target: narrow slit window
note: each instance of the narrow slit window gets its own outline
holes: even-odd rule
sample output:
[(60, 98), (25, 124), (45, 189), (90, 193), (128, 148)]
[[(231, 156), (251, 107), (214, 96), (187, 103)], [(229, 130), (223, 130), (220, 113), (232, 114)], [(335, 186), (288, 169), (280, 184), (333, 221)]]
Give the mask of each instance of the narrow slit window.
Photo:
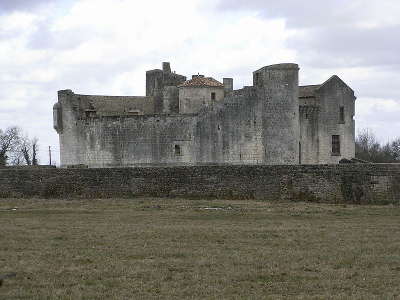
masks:
[(216, 100), (216, 94), (217, 93), (213, 92), (211, 94), (211, 100)]
[(301, 146), (301, 142), (299, 142), (299, 164), (302, 164), (301, 157), (301, 150), (302, 152)]
[(338, 135), (332, 135), (332, 155), (340, 155), (340, 136)]
[(176, 156), (181, 156), (181, 147), (179, 145), (175, 145), (174, 148), (175, 157)]
[(342, 105), (340, 108), (340, 114), (339, 112), (340, 116), (339, 114), (340, 123), (345, 123), (345, 115), (344, 108)]
[(257, 86), (259, 85), (260, 78), (260, 75), (261, 74), (257, 73), (255, 75), (255, 84), (254, 82), (255, 86)]

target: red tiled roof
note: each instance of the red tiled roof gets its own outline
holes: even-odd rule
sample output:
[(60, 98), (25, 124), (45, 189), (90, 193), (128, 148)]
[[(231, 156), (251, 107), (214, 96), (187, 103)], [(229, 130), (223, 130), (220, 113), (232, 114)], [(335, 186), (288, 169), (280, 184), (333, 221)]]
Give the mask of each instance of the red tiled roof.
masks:
[(187, 81), (180, 85), (178, 86), (181, 87), (224, 87), (223, 84), (211, 77), (194, 76), (192, 79)]

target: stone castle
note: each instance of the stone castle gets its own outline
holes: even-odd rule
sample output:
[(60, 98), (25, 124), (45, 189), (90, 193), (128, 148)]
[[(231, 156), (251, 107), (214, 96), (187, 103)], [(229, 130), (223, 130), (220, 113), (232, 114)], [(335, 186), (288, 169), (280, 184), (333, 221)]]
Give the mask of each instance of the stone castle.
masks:
[(170, 63), (163, 63), (162, 68), (146, 72), (146, 96), (102, 96), (74, 94), (71, 90), (58, 91), (58, 101), (53, 107), (54, 127), (59, 134), (61, 166), (86, 165), (90, 167), (139, 166), (154, 165), (240, 164), (337, 164), (342, 158), (350, 159), (355, 156), (354, 91), (335, 75), (320, 85), (298, 86), (299, 65), (290, 63), (267, 66), (253, 72), (253, 85), (234, 91), (232, 78), (224, 78), (222, 83), (210, 77), (195, 75), (189, 80), (184, 76), (171, 72)]

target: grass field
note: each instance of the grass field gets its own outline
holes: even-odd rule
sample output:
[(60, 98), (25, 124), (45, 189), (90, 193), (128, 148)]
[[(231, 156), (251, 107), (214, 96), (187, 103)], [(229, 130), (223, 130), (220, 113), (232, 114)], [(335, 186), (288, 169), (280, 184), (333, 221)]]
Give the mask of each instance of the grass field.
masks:
[(388, 206), (347, 206), (298, 203), (271, 203), (252, 201), (209, 201), (158, 199), (70, 200), (12, 200), (2, 199), (0, 205), (0, 275), (10, 272), (18, 273), (15, 278), (6, 279), (0, 289), (0, 299), (400, 299), (400, 207)]

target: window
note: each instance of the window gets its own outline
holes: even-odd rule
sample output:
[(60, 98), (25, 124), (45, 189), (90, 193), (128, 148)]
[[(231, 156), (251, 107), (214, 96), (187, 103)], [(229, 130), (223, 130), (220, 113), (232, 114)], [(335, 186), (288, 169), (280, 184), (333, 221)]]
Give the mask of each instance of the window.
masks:
[(340, 108), (339, 123), (343, 123), (341, 124), (345, 123), (344, 107), (342, 105)]
[(216, 100), (216, 94), (217, 93), (213, 92), (211, 94), (211, 100)]
[(140, 110), (129, 110), (128, 113), (130, 115), (138, 115), (142, 114)]
[(299, 164), (302, 164), (301, 155), (301, 150), (302, 152), (301, 146), (301, 142), (299, 142)]
[(181, 147), (179, 145), (175, 145), (174, 148), (174, 150), (175, 156), (179, 156), (183, 155), (181, 153)]
[(260, 81), (260, 75), (261, 74), (257, 73), (255, 75), (255, 80), (254, 85), (257, 86), (259, 85)]
[(85, 114), (87, 118), (91, 118), (96, 116), (96, 111), (91, 109), (87, 109), (86, 111), (85, 109)]
[(338, 135), (332, 135), (332, 155), (340, 155), (340, 136)]

